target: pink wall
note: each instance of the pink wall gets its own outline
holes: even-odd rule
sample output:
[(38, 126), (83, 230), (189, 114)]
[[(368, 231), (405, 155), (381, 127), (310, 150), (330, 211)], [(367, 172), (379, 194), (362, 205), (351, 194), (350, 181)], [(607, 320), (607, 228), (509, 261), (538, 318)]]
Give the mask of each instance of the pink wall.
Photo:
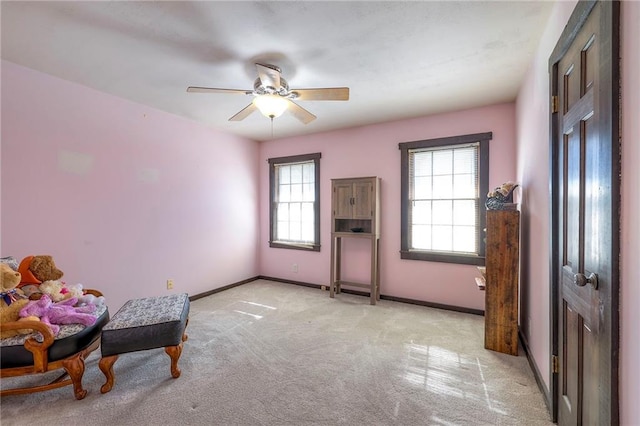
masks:
[[(260, 270), (263, 275), (323, 285), (329, 285), (330, 267), (330, 178), (377, 176), (381, 178), (381, 239), (380, 243), (381, 289), (382, 294), (476, 309), (484, 309), (484, 293), (477, 289), (474, 279), (478, 274), (475, 266), (406, 260), (400, 260), (400, 153), (397, 143), (409, 141), (493, 131), (493, 139), (490, 143), (490, 186), (494, 187), (505, 181), (515, 179), (515, 105), (509, 103), (445, 114), (311, 135), (264, 142), (260, 147), (260, 163), (262, 180), (260, 186), (261, 235), (260, 240)], [(269, 248), (269, 205), (268, 158), (321, 151), (321, 252), (314, 252)], [(347, 240), (343, 248), (344, 279), (367, 282), (370, 262), (368, 244), (359, 240)], [(298, 273), (293, 273), (291, 266), (298, 263)]]
[(622, 23), (621, 30), (622, 47), (621, 51), (622, 61), (622, 196), (622, 215), (621, 252), (622, 256), (621, 289), (620, 384), (621, 406), (621, 424), (627, 425), (636, 424), (640, 418), (640, 364), (640, 339), (638, 339), (638, 329), (640, 322), (640, 287), (638, 279), (638, 261), (640, 257), (640, 179), (640, 150), (638, 142), (640, 135), (640, 2), (624, 1), (621, 6)]
[(255, 142), (221, 133), (187, 120), (3, 61), (2, 66), (2, 256), (12, 255), (20, 259), (30, 254), (51, 254), (65, 273), (63, 280), (103, 290), (113, 313), (128, 298), (167, 294), (166, 279), (175, 279), (175, 292), (199, 293), (258, 275), (257, 254), (258, 146)]
[(549, 126), (548, 122), (549, 108), (548, 60), (576, 3), (572, 1), (556, 2), (540, 42), (537, 53), (521, 87), (516, 105), (517, 138), (518, 142), (517, 163), (518, 167), (517, 178), (522, 185), (522, 216), (521, 305), (520, 315), (521, 329), (527, 338), (530, 350), (545, 383), (549, 388), (549, 357), (551, 352), (549, 342), (550, 315), (549, 292), (549, 195)]
[[(528, 236), (522, 283), (529, 295), (528, 306), (523, 306), (522, 312), (527, 314), (521, 320), (534, 359), (548, 389), (549, 383), (549, 282), (548, 163), (549, 159), (548, 148), (548, 59), (575, 6), (575, 1), (561, 1), (555, 5), (537, 53), (520, 90), (516, 105), (518, 152), (518, 178), (523, 184), (523, 216), (528, 229), (522, 229)], [(621, 252), (622, 258), (621, 281), (620, 394), (621, 424), (629, 425), (636, 424), (640, 415), (640, 407), (637, 403), (640, 393), (640, 368), (637, 361), (640, 357), (640, 342), (638, 338), (640, 291), (638, 284), (637, 262), (640, 257), (640, 229), (637, 218), (640, 214), (640, 184), (638, 136), (640, 132), (640, 97), (640, 32), (637, 27), (640, 20), (640, 2), (623, 1), (621, 8), (622, 104), (622, 234)]]

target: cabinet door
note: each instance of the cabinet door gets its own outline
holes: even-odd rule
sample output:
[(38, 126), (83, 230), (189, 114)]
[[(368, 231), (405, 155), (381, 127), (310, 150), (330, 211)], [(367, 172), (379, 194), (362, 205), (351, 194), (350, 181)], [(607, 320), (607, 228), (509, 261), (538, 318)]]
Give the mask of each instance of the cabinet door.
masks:
[(351, 182), (343, 183), (344, 182), (338, 183), (334, 182), (333, 200), (334, 218), (349, 219), (352, 217), (352, 205), (353, 201), (352, 184)]
[(353, 188), (355, 201), (353, 207), (353, 219), (371, 219), (373, 216), (374, 206), (373, 181), (361, 181), (353, 184)]

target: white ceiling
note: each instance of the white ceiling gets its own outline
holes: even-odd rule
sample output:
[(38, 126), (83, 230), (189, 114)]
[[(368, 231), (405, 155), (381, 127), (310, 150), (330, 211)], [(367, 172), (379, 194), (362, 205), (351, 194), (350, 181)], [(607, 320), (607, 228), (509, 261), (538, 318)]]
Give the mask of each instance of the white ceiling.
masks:
[(303, 2), (207, 2), (201, 1), (147, 2), (89, 1), (55, 2), (1, 1), (1, 54), (3, 59), (145, 105), (195, 120), (223, 131), (258, 140), (271, 138), (270, 121), (256, 112), (242, 122), (230, 122), (226, 120), (252, 101), (249, 95), (186, 93), (187, 85), (251, 90), (257, 76), (253, 62), (260, 61), (279, 65), (291, 88), (308, 88), (346, 86), (350, 88), (350, 101), (300, 101), (300, 105), (317, 115), (317, 119), (306, 126), (287, 113), (274, 121), (274, 137), (283, 137), (420, 116), (514, 100), (553, 5), (546, 1), (473, 1), (409, 2), (399, 1)]

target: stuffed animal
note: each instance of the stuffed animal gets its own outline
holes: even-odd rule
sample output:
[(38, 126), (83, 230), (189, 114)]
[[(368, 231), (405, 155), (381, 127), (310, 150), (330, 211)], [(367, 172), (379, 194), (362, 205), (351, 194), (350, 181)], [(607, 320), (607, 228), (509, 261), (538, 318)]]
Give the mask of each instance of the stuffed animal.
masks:
[(37, 298), (39, 298), (46, 294), (50, 297), (53, 302), (57, 302), (64, 299), (64, 295), (63, 291), (64, 285), (61, 281), (55, 280), (48, 280), (40, 284), (34, 294), (40, 293)]
[(63, 272), (57, 268), (51, 255), (38, 255), (34, 256), (26, 256), (20, 263), (18, 270), (22, 275), (22, 279), (19, 288), (28, 285), (38, 285), (46, 281), (53, 280), (58, 280), (63, 276)]
[[(38, 287), (37, 292), (42, 294), (30, 298), (34, 300), (41, 297), (41, 295), (48, 294), (51, 298), (53, 302), (57, 302), (74, 297), (79, 298), (83, 296), (82, 284), (70, 285), (66, 285), (64, 282), (56, 280), (50, 280), (44, 282)], [(30, 295), (34, 296), (34, 294)]]
[(78, 302), (77, 306), (83, 306), (88, 304), (92, 304), (96, 306), (97, 307), (101, 306), (105, 304), (105, 300), (104, 296), (96, 296), (92, 294), (85, 294), (85, 295), (79, 298), (78, 297)]
[[(28, 299), (24, 298), (21, 291), (16, 288), (20, 282), (21, 278), (21, 274), (13, 269), (6, 263), (0, 263), (0, 323), (4, 323), (16, 321), (20, 318), (19, 315), (20, 310), (28, 303)], [(29, 332), (29, 330), (3, 330), (0, 334), (0, 338), (11, 337), (20, 334), (24, 334)]]
[(0, 258), (0, 263), (5, 263), (9, 265), (13, 270), (18, 271), (19, 264), (16, 258), (12, 256), (7, 256), (9, 257), (4, 257)]
[(84, 295), (83, 286), (82, 284), (73, 284), (69, 285), (65, 285), (66, 290), (64, 289), (63, 288), (63, 293), (65, 296), (65, 298), (70, 298), (75, 297), (79, 299)]
[(57, 303), (53, 303), (49, 295), (45, 293), (39, 300), (29, 301), (27, 305), (20, 310), (20, 317), (37, 316), (41, 321), (49, 326), (53, 334), (57, 335), (60, 329), (59, 325), (70, 324), (82, 324), (86, 326), (94, 325), (96, 317), (90, 314), (96, 311), (96, 305), (88, 305), (81, 307), (74, 307), (78, 299), (74, 297)]
[(96, 297), (95, 295), (89, 293), (77, 298), (79, 299), (78, 300), (77, 306), (83, 306), (88, 304), (92, 304), (96, 306), (97, 307), (101, 306), (105, 304), (105, 300), (104, 296), (100, 296)]

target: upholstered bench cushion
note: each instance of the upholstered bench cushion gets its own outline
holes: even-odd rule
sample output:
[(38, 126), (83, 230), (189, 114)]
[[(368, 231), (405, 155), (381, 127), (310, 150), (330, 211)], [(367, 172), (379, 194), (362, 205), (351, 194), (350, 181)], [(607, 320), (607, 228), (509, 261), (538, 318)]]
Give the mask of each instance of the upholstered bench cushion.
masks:
[(112, 319), (102, 330), (101, 352), (103, 357), (125, 353), (156, 348), (179, 345), (182, 341), (184, 331), (189, 313), (190, 305), (187, 293), (167, 296), (153, 297), (131, 300), (125, 303)]
[[(97, 319), (94, 325), (86, 327), (80, 324), (62, 325), (58, 334), (55, 338), (54, 343), (48, 348), (48, 361), (51, 362), (63, 359), (80, 351), (85, 348), (99, 336), (102, 329), (109, 320), (109, 313), (107, 307), (103, 305), (98, 307), (95, 313)], [(0, 340), (0, 365), (2, 369), (9, 368), (33, 365), (33, 358), (32, 353), (25, 349), (23, 345), (26, 339), (33, 336), (37, 341), (42, 342), (42, 335), (38, 332), (25, 335), (21, 335), (3, 339)]]

